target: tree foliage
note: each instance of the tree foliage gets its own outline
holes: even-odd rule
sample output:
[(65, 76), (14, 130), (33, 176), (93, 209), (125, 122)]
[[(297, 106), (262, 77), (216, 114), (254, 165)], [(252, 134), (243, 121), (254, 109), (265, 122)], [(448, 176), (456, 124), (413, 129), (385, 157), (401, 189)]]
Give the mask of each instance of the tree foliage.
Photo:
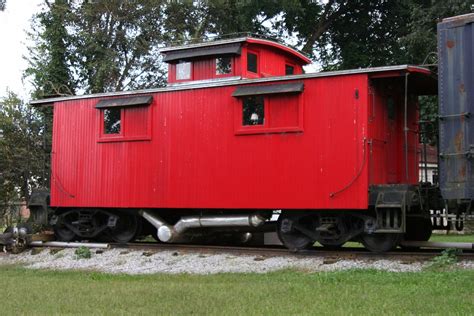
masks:
[(28, 197), (32, 188), (43, 185), (47, 182), (47, 176), (44, 171), (48, 168), (49, 160), (45, 155), (44, 144), (44, 114), (32, 108), (26, 104), (14, 93), (8, 92), (7, 96), (0, 101), (0, 200), (0, 204), (5, 204), (12, 199), (16, 199), (20, 196)]
[(421, 0), (413, 0), (408, 2), (407, 9), (408, 13), (405, 18), (406, 28), (406, 32), (400, 38), (400, 45), (403, 49), (403, 54), (399, 57), (400, 62), (413, 64), (432, 63), (437, 63), (437, 23), (447, 17), (470, 13), (471, 8), (474, 4), (474, 0), (447, 0), (443, 1)]
[(163, 41), (163, 14), (162, 1), (156, 0), (137, 0), (121, 1), (105, 0), (98, 2), (78, 1), (72, 8), (73, 18), (68, 23), (71, 27), (71, 35), (73, 39), (75, 58), (74, 65), (81, 88), (90, 93), (153, 87), (164, 85), (164, 70), (161, 66), (158, 49)]
[(29, 66), (25, 73), (26, 76), (32, 78), (32, 82), (35, 89), (32, 96), (38, 98), (61, 95), (74, 95), (76, 85), (71, 68), (72, 62), (73, 52), (71, 52), (72, 42), (72, 38), (66, 29), (66, 25), (64, 22), (71, 18), (70, 8), (67, 0), (58, 0), (53, 3), (45, 1), (46, 9), (34, 16), (32, 27), (33, 32), (28, 35), (34, 40), (35, 46), (30, 48), (29, 61)]
[(154, 87), (164, 85), (164, 69), (161, 64), (158, 49), (163, 41), (163, 9), (161, 0), (131, 0), (125, 1), (105, 0), (100, 2), (83, 0), (59, 0), (52, 3), (46, 0), (42, 11), (33, 17), (33, 31), (30, 36), (34, 41), (34, 45), (30, 48), (29, 67), (26, 72), (26, 77), (31, 77), (35, 87), (35, 96), (55, 94), (94, 93), (101, 92)]

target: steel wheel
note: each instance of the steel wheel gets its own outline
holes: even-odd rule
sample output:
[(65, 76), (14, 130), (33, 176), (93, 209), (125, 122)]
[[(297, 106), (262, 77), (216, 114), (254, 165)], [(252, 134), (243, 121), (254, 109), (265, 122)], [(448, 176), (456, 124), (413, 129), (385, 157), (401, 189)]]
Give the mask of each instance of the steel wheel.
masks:
[(77, 215), (74, 213), (65, 213), (61, 215), (58, 215), (59, 217), (57, 222), (53, 227), (54, 232), (57, 240), (60, 241), (69, 242), (74, 240), (77, 238), (76, 234), (67, 226), (71, 223), (78, 220)]
[[(318, 236), (317, 240), (324, 248), (331, 249), (338, 249), (342, 247), (351, 236), (351, 226), (347, 223), (347, 219), (342, 216), (336, 216), (338, 217), (332, 216), (335, 220), (333, 221), (334, 225), (329, 231), (325, 231), (319, 232), (319, 236)], [(326, 217), (321, 215), (318, 225), (319, 227), (321, 224), (321, 217)]]
[(293, 251), (305, 249), (312, 247), (315, 241), (310, 235), (314, 230), (314, 223), (313, 219), (309, 216), (304, 216), (288, 214), (280, 214), (277, 224), (277, 232), (280, 240), (284, 245), (284, 246)]
[(75, 233), (67, 227), (64, 225), (57, 225), (55, 226), (54, 227), (54, 232), (57, 240), (60, 241), (68, 242), (73, 241), (76, 237)]
[(361, 234), (361, 241), (365, 248), (373, 252), (385, 252), (393, 249), (397, 247), (402, 238), (403, 234), (395, 233), (375, 233), (371, 234)]
[(432, 232), (432, 224), (430, 218), (407, 218), (407, 224), (405, 236), (404, 240), (417, 241), (427, 241), (430, 239)]
[(113, 241), (119, 243), (125, 243), (133, 241), (136, 237), (140, 235), (142, 226), (142, 223), (140, 219), (137, 215), (124, 212), (122, 212), (115, 215), (119, 216), (115, 227), (109, 229), (108, 234)]

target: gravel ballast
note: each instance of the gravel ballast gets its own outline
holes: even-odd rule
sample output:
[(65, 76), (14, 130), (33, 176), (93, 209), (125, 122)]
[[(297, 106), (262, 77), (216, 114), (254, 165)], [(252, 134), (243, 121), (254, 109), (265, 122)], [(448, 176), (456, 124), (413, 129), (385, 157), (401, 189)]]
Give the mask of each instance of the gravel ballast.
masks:
[[(196, 274), (239, 273), (265, 273), (285, 269), (292, 269), (310, 272), (356, 269), (372, 269), (395, 272), (415, 272), (420, 271), (430, 263), (415, 262), (407, 263), (399, 261), (385, 260), (334, 260), (326, 261), (322, 258), (271, 257), (224, 254), (205, 254), (168, 251), (160, 251), (155, 253), (114, 249), (102, 251), (91, 250), (93, 256), (89, 259), (77, 259), (74, 249), (65, 249), (55, 252), (48, 249), (28, 250), (18, 255), (6, 254), (0, 255), (0, 265), (21, 265), (27, 268), (36, 269), (71, 270), (85, 270), (109, 273), (144, 274), (164, 273), (173, 274), (183, 273)], [(474, 263), (466, 261), (455, 264), (461, 268), (474, 269)]]

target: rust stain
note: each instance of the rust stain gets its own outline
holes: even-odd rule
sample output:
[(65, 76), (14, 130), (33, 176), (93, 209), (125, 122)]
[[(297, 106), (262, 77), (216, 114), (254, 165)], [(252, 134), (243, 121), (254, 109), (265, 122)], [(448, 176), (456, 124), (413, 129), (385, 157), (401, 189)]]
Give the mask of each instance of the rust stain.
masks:
[(465, 93), (465, 87), (464, 83), (461, 83), (459, 87), (459, 92), (461, 93)]
[(462, 144), (464, 136), (464, 135), (462, 131), (463, 130), (459, 130), (459, 131), (456, 135), (454, 139), (454, 143), (456, 152), (461, 152), (462, 150)]
[(453, 48), (455, 46), (455, 42), (452, 40), (448, 40), (446, 44), (447, 47), (449, 48)]
[(460, 169), (459, 170), (459, 174), (458, 172), (459, 177), (459, 181), (460, 179), (461, 181), (465, 179), (466, 175), (466, 166), (464, 163)]

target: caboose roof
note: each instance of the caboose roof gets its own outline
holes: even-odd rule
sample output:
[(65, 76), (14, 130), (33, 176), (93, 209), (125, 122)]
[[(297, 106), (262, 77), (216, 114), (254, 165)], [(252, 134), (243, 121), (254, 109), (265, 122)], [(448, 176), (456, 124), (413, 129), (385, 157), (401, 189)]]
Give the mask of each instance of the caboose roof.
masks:
[(166, 56), (162, 59), (166, 62), (173, 62), (182, 59), (193, 58), (205, 56), (228, 54), (240, 55), (242, 45), (245, 43), (261, 45), (279, 50), (291, 56), (296, 60), (303, 65), (311, 63), (310, 59), (296, 50), (287, 46), (271, 40), (251, 37), (246, 36), (237, 38), (218, 40), (187, 45), (164, 48), (159, 51)]
[(216, 82), (216, 80), (192, 82), (169, 86), (161, 88), (101, 93), (87, 95), (71, 96), (64, 96), (30, 101), (30, 104), (35, 106), (44, 105), (51, 105), (56, 102), (94, 98), (155, 93), (184, 90), (188, 90), (236, 85), (266, 83), (307, 79), (362, 74), (367, 74), (374, 79), (380, 79), (392, 77), (401, 77), (406, 74), (410, 74), (410, 85), (419, 95), (433, 95), (437, 93), (437, 79), (429, 69), (423, 67), (408, 65), (400, 65), (396, 66), (390, 66), (360, 69), (313, 73), (297, 75), (251, 79), (239, 79), (234, 77), (226, 81), (221, 80)]

